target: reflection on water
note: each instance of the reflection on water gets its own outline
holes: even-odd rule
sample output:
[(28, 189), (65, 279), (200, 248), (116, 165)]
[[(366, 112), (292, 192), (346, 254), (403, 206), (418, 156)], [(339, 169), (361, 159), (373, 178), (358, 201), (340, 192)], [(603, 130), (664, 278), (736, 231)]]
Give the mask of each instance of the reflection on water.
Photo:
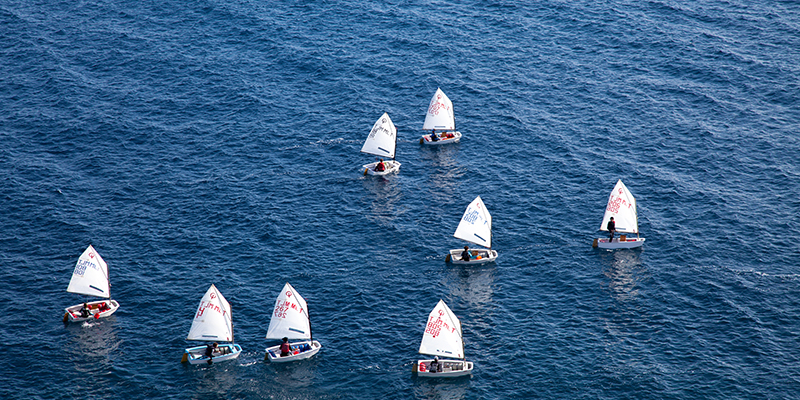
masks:
[(271, 378), (272, 382), (280, 387), (295, 388), (302, 388), (311, 387), (315, 378), (318, 360), (316, 356), (306, 360), (284, 363), (267, 363), (275, 373)]
[(609, 286), (612, 296), (617, 300), (622, 302), (631, 300), (639, 295), (638, 283), (647, 277), (647, 271), (642, 268), (640, 257), (643, 250), (639, 249), (635, 250), (620, 250), (604, 252), (600, 253), (601, 261), (608, 266), (604, 274), (609, 280)]
[(415, 378), (414, 394), (413, 398), (417, 399), (438, 400), (456, 400), (464, 398), (471, 383), (471, 378), (469, 376), (456, 378), (447, 379), (435, 378)]
[(79, 323), (71, 323), (67, 328), (71, 334), (70, 339), (65, 350), (71, 360), (75, 361), (75, 368), (79, 370), (84, 369), (103, 369), (111, 367), (112, 361), (111, 356), (119, 347), (121, 343), (116, 334), (115, 315), (104, 319), (83, 321)]
[(389, 225), (403, 213), (405, 209), (401, 206), (402, 194), (402, 190), (399, 177), (394, 174), (392, 176), (384, 177), (367, 176), (362, 180), (365, 190), (371, 194), (370, 196), (365, 196), (364, 199), (368, 204), (367, 208), (367, 217), (371, 220), (382, 225)]
[(241, 377), (241, 373), (238, 359), (218, 363), (191, 365), (188, 362), (183, 364), (185, 368), (189, 370), (189, 375), (193, 377), (193, 385), (188, 389), (191, 395), (186, 398), (228, 398), (229, 394), (240, 386), (242, 382)]
[(447, 263), (447, 280), (445, 284), (450, 290), (451, 294), (458, 297), (465, 302), (467, 306), (472, 309), (478, 310), (489, 307), (492, 301), (493, 287), (495, 281), (496, 269), (496, 263), (489, 263), (481, 265), (458, 265)]
[(454, 144), (437, 147), (422, 146), (420, 157), (424, 165), (430, 165), (428, 177), (432, 185), (436, 190), (433, 192), (448, 193), (454, 193), (459, 191), (460, 179), (465, 173), (465, 169), (457, 163), (459, 144)]

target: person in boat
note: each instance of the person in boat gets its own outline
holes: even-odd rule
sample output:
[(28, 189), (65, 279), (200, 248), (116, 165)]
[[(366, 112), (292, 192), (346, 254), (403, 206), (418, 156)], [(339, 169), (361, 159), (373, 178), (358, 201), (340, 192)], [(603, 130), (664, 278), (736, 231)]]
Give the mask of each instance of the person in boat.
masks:
[(209, 358), (209, 362), (210, 364), (213, 357), (214, 352), (218, 349), (218, 344), (219, 343), (216, 342), (212, 343), (208, 343), (204, 355)]
[(461, 260), (464, 261), (469, 262), (470, 260), (470, 254), (468, 246), (464, 246), (464, 250), (461, 254)]
[(285, 337), (281, 340), (284, 342), (280, 345), (281, 357), (283, 357), (291, 355), (291, 347), (288, 342), (288, 339), (289, 338)]
[(385, 171), (385, 165), (383, 159), (380, 159), (380, 160), (376, 166), (374, 170), (380, 172)]
[(438, 356), (435, 356), (433, 361), (431, 361), (429, 371), (432, 373), (441, 372), (442, 370), (442, 365), (440, 364)]
[(87, 303), (83, 303), (83, 305), (81, 309), (80, 310), (80, 314), (82, 318), (86, 318), (90, 317), (91, 313)]
[(439, 140), (439, 139), (434, 129), (433, 128), (431, 136), (431, 141), (433, 141), (434, 142)]
[(615, 222), (613, 217), (609, 217), (611, 218), (607, 224), (607, 229), (609, 232), (609, 242), (610, 244), (613, 240), (614, 235), (615, 231)]

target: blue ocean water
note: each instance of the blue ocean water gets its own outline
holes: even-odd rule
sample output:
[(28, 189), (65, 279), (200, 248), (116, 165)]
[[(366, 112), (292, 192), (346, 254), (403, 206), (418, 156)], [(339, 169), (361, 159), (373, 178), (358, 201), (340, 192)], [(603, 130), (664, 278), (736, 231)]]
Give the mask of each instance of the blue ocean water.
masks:
[[(800, 109), (800, 7), (796, 1), (696, 1), (396, 2), (36, 1), (0, 0), (0, 239), (3, 363), (9, 372), (0, 394), (5, 399), (259, 399), (506, 399), (800, 399)], [(443, 298), (463, 323), (466, 355), (476, 366), (472, 379), (420, 380), (411, 374), (427, 314)], [(232, 304), (236, 341), (245, 349), (238, 361), (192, 367), (179, 363), (196, 304), (213, 282)], [(289, 281), (308, 301), (314, 334), (324, 347), (315, 359), (286, 366), (264, 362), (265, 333), (276, 294)], [(63, 325), (63, 308), (84, 300), (65, 291), (77, 258), (90, 242), (109, 263), (113, 296), (122, 306), (114, 316), (96, 323)], [(644, 249), (612, 252), (592, 249), (608, 194), (620, 178), (637, 198)], [(451, 236), (467, 204), (480, 194), (492, 214), (497, 263), (467, 268), (445, 264), (444, 254), (465, 244)], [(360, 166), (375, 159), (359, 151), (373, 123), (385, 111), (399, 128), (400, 174), (385, 179), (361, 176)], [(438, 86), (453, 100), (462, 143), (439, 149), (419, 146), (426, 106)]]

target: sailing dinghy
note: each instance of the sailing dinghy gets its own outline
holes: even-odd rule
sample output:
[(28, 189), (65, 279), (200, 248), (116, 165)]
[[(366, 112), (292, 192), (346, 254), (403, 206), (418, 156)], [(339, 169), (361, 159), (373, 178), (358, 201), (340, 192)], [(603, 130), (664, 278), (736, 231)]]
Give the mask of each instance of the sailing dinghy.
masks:
[(203, 297), (194, 316), (187, 340), (212, 342), (218, 346), (212, 348), (211, 357), (206, 355), (209, 345), (186, 348), (181, 362), (193, 364), (219, 362), (238, 358), (242, 350), (240, 345), (233, 343), (233, 328), (231, 306), (219, 291), (213, 283)]
[(79, 258), (68, 286), (67, 292), (108, 299), (89, 302), (66, 307), (63, 322), (75, 322), (101, 318), (111, 316), (119, 307), (119, 302), (110, 299), (110, 285), (107, 264), (90, 244)]
[(430, 134), (423, 135), (420, 140), (420, 144), (431, 145), (439, 145), (458, 142), (462, 136), (460, 132), (456, 131), (453, 104), (440, 88), (438, 88), (431, 100), (422, 129), (431, 131)]
[(469, 204), (454, 234), (455, 237), (486, 248), (469, 250), (469, 261), (462, 260), (462, 253), (467, 250), (467, 246), (463, 249), (452, 249), (446, 257), (446, 262), (451, 262), (455, 264), (480, 264), (494, 261), (498, 255), (497, 251), (491, 249), (492, 233), (492, 219), (480, 196), (479, 196)]
[(627, 235), (622, 235), (610, 241), (608, 238), (596, 238), (593, 243), (593, 247), (598, 247), (604, 249), (623, 249), (634, 248), (642, 246), (645, 239), (639, 237), (637, 208), (636, 205), (636, 200), (621, 180), (618, 181), (610, 195), (600, 229), (602, 231), (608, 231), (607, 226), (609, 219), (613, 217), (615, 221), (615, 230), (620, 233), (634, 233), (638, 236), (635, 238), (627, 238)]
[(419, 350), (420, 354), (435, 356), (437, 361), (431, 367), (432, 359), (418, 360), (414, 367), (414, 371), (421, 377), (433, 377), (446, 378), (470, 375), (473, 369), (473, 362), (465, 361), (461, 322), (441, 299), (429, 315)]
[(266, 348), (266, 358), (271, 362), (279, 363), (295, 361), (309, 358), (320, 352), (321, 344), (312, 338), (310, 322), (306, 300), (287, 282), (277, 297), (266, 336), (267, 339), (284, 340), (300, 340), (289, 344), (291, 351), (288, 355), (281, 356), (281, 345)]
[[(395, 155), (397, 136), (397, 129), (388, 115), (388, 113), (384, 113), (374, 124), (360, 152), (362, 152), (375, 155), (381, 157), (390, 158), (392, 160), (383, 161), (383, 158), (379, 161), (364, 165), (364, 175), (368, 175), (384, 176), (399, 171), (400, 163), (394, 159)], [(376, 168), (381, 161), (384, 165), (384, 169), (382, 171)]]

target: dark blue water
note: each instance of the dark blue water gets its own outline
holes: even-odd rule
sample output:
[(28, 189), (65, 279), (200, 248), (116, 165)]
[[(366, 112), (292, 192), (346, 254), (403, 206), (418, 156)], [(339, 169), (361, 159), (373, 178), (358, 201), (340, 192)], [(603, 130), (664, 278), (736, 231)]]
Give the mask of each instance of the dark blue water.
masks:
[[(800, 399), (800, 5), (792, 1), (693, 1), (406, 2), (24, 1), (0, 0), (0, 227), (2, 363), (7, 373), (0, 397), (15, 399), (353, 399), (583, 399)], [(473, 378), (450, 381), (416, 379), (411, 372), (427, 315), (441, 297), (463, 323), (467, 358), (476, 364)], [(195, 307), (212, 282), (232, 303), (236, 340), (245, 350), (236, 362), (191, 367), (179, 363)], [(276, 294), (288, 280), (308, 300), (315, 337), (325, 346), (315, 359), (289, 365), (264, 363), (265, 334)], [(88, 324), (62, 325), (63, 308), (83, 299), (65, 291), (79, 255), (91, 242), (110, 265), (113, 296), (122, 306), (112, 318)], [(493, 216), (497, 263), (467, 268), (444, 264), (446, 251), (464, 244), (451, 236), (467, 204), (480, 194)], [(608, 194), (620, 178), (638, 199), (643, 250), (609, 252), (592, 249)], [(387, 111), (399, 129), (400, 174), (384, 179), (361, 176), (359, 167), (375, 158), (359, 152), (373, 122)], [(427, 104), (438, 86), (453, 100), (462, 143), (434, 150), (418, 145)]]

